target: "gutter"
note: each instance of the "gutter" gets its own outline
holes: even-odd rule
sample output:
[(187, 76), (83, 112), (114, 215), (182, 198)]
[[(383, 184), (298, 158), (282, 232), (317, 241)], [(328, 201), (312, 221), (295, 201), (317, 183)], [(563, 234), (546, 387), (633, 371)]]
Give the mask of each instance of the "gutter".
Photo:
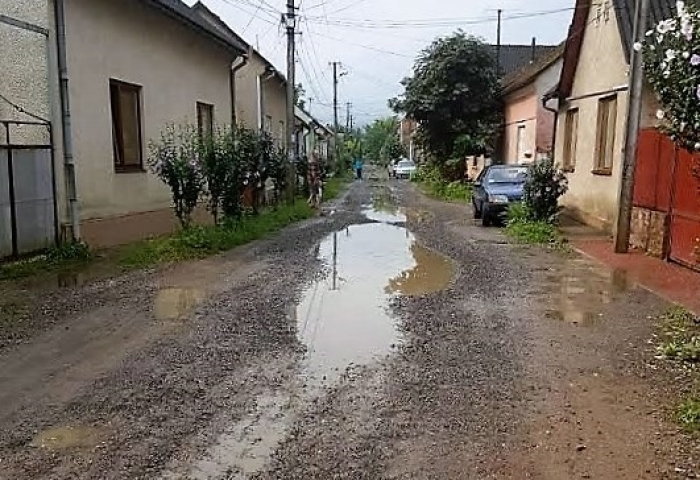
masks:
[(249, 60), (249, 54), (245, 53), (239, 57), (232, 63), (230, 73), (231, 106), (231, 126), (235, 127), (237, 123), (236, 105), (237, 101), (236, 88), (236, 76), (237, 72), (247, 65)]
[(545, 95), (542, 99), (542, 105), (544, 109), (554, 114), (554, 119), (553, 134), (551, 146), (551, 150), (552, 160), (556, 159), (555, 158), (556, 152), (556, 142), (558, 130), (559, 110), (558, 108), (553, 108), (548, 106), (548, 102), (551, 100), (556, 99), (558, 100), (558, 92), (554, 92), (551, 94)]
[(80, 222), (77, 189), (76, 172), (72, 136), (72, 124), (69, 93), (69, 81), (67, 63), (66, 33), (64, 0), (55, 0), (55, 16), (57, 39), (57, 55), (59, 74), (63, 148), (64, 158), (64, 167), (66, 186), (66, 191), (69, 203), (69, 216), (72, 240), (76, 242), (81, 241)]

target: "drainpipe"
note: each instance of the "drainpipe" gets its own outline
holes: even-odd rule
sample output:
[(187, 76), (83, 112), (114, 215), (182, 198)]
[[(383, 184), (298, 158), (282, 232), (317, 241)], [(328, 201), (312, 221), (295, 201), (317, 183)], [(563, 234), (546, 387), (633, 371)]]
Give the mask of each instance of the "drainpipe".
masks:
[(72, 125), (69, 92), (69, 82), (67, 64), (66, 32), (64, 0), (55, 0), (55, 15), (57, 39), (57, 57), (59, 73), (62, 126), (62, 135), (64, 155), (64, 165), (67, 193), (69, 204), (69, 212), (73, 242), (81, 241), (80, 223), (76, 176), (76, 172), (72, 139)]
[(230, 77), (231, 101), (231, 124), (233, 128), (237, 124), (236, 105), (237, 101), (236, 90), (236, 75), (238, 71), (247, 65), (249, 59), (249, 55), (250, 54), (246, 53), (236, 58), (231, 66)]
[(558, 122), (559, 112), (558, 108), (552, 108), (547, 105), (548, 102), (557, 97), (549, 96), (545, 96), (542, 100), (542, 104), (544, 109), (554, 114), (554, 120), (553, 135), (551, 147), (552, 156), (552, 160), (555, 160), (555, 156), (556, 150), (555, 151), (556, 142), (558, 127)]

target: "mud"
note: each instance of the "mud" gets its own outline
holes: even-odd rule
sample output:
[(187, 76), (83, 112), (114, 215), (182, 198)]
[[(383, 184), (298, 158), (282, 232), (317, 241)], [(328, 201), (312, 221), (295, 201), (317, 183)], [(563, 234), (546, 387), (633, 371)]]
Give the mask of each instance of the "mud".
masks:
[(628, 280), (624, 271), (609, 271), (579, 256), (511, 245), (497, 229), (483, 229), (472, 219), (467, 205), (445, 204), (423, 198), (406, 182), (388, 181), (369, 171), (369, 180), (354, 182), (342, 200), (323, 208), (323, 216), (299, 224), (265, 240), (211, 259), (121, 276), (79, 275), (36, 288), (26, 285), (16, 288), (13, 301), (31, 298), (32, 306), (14, 305), (11, 310), (27, 324), (21, 335), (0, 345), (0, 478), (16, 479), (369, 479), (661, 479), (694, 478), (699, 458), (691, 438), (681, 435), (669, 419), (674, 400), (673, 375), (653, 366), (653, 318), (668, 305)]

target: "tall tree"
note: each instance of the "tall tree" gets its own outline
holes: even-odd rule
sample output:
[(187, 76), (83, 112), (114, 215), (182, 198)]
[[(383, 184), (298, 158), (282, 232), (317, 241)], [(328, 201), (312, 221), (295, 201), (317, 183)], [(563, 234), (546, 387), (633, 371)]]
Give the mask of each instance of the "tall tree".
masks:
[(419, 123), (418, 135), (424, 148), (431, 154), (436, 162), (444, 164), (450, 160), (473, 154), (489, 153), (501, 123), (501, 110), (499, 100), (499, 84), (493, 58), (487, 45), (480, 40), (459, 31), (451, 36), (434, 41), (429, 47), (422, 51), (415, 63), (412, 76), (401, 81), (406, 90), (400, 97), (390, 100), (389, 104), (396, 112), (403, 112)]
[(376, 120), (365, 128), (364, 139), (367, 156), (373, 161), (382, 165), (387, 165), (390, 161), (406, 154), (400, 142), (398, 131), (399, 127), (399, 120), (395, 117), (387, 117)]

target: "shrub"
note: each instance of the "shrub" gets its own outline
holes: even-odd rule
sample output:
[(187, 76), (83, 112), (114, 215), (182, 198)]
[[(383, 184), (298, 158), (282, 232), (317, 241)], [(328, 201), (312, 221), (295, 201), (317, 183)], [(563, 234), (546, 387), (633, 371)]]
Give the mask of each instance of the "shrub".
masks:
[(562, 241), (561, 237), (555, 226), (551, 222), (532, 220), (533, 215), (528, 206), (523, 203), (510, 205), (508, 212), (508, 218), (506, 226), (506, 234), (521, 242), (533, 244), (556, 244)]
[(532, 165), (529, 170), (527, 180), (524, 187), (523, 200), (526, 207), (530, 220), (537, 222), (541, 222), (554, 223), (559, 211), (559, 199), (568, 189), (568, 182), (563, 172), (556, 167), (552, 159), (546, 159)]
[(151, 142), (149, 164), (153, 172), (170, 188), (176, 217), (184, 229), (191, 224), (191, 216), (198, 203), (205, 186), (205, 179), (199, 157), (200, 147), (196, 129), (190, 125), (181, 126), (176, 129), (173, 125), (169, 125), (162, 134), (160, 142)]

